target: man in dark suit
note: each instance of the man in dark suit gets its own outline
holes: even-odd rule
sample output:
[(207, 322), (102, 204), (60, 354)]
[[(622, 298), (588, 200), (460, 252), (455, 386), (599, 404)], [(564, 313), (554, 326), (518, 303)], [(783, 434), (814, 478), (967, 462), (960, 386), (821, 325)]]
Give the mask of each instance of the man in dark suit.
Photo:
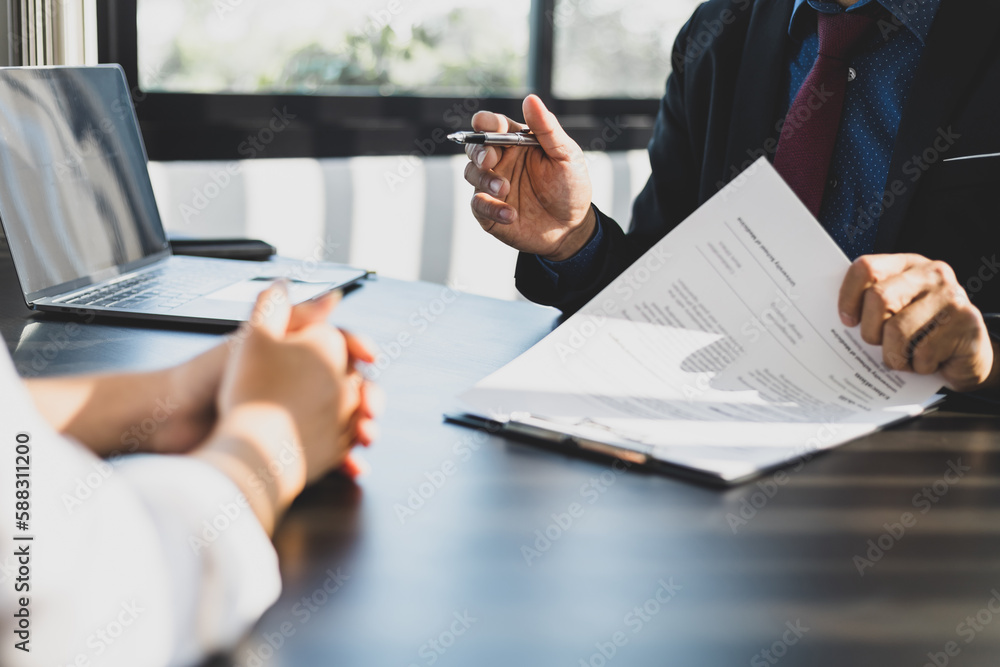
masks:
[(958, 0), (710, 0), (699, 7), (678, 36), (673, 52), (673, 66), (649, 148), (652, 176), (635, 203), (629, 233), (591, 205), (591, 188), (582, 152), (535, 95), (524, 102), (525, 125), (486, 111), (475, 115), (472, 126), (479, 131), (533, 130), (544, 149), (470, 147), (466, 178), (476, 189), (471, 208), (485, 231), (521, 251), (516, 271), (517, 287), (527, 298), (571, 312), (576, 310), (758, 157), (766, 155), (852, 260), (837, 305), (845, 326), (859, 326), (864, 341), (882, 346), (886, 363), (892, 368), (928, 374), (940, 371), (954, 390), (977, 390), (1000, 385), (999, 349), (986, 324), (1000, 308), (1000, 123), (1000, 4)]

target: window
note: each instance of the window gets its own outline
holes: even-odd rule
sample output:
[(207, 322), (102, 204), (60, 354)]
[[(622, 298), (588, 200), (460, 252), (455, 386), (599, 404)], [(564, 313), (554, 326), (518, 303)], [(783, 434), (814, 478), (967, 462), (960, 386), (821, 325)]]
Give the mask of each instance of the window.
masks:
[[(464, 96), (486, 89), (493, 95), (519, 96), (527, 90), (529, 34), (526, 30), (510, 30), (493, 19), (491, 9), (480, 0), (377, 0), (318, 2), (314, 0), (243, 0), (237, 6), (199, 0), (138, 0), (139, 85), (146, 91), (169, 92), (391, 96), (395, 95)], [(504, 12), (513, 25), (528, 26), (531, 13), (531, 0), (511, 0), (504, 5)]]
[[(476, 0), (108, 0), (99, 4), (101, 62), (121, 62), (128, 76), (151, 159), (234, 159), (248, 157), (327, 157), (370, 154), (446, 154), (460, 151), (443, 140), (444, 133), (467, 127), (473, 112), (484, 107), (519, 118), (521, 98), (534, 91), (548, 102), (570, 132), (585, 148), (627, 150), (646, 145), (670, 64), (670, 52), (676, 33), (698, 3), (694, 0), (637, 3), (626, 0), (514, 0), (491, 6)], [(266, 146), (247, 151), (247, 139), (265, 127), (274, 128), (275, 117), (281, 119)], [(609, 146), (607, 123), (613, 121), (616, 132)]]
[(557, 98), (576, 99), (611, 97), (642, 99), (657, 99), (662, 96), (666, 76), (671, 66), (670, 58), (675, 36), (702, 0), (679, 0), (639, 3), (627, 0), (557, 0), (553, 14), (555, 45), (553, 64), (553, 93)]

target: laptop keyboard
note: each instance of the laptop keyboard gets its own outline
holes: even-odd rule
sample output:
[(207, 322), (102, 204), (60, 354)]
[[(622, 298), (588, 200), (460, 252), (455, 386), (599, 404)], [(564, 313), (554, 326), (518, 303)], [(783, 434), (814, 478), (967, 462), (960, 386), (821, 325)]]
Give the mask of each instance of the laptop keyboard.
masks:
[(211, 267), (217, 271), (204, 270), (207, 266), (203, 265), (193, 272), (170, 270), (166, 268), (154, 269), (76, 294), (60, 303), (77, 307), (113, 307), (117, 309), (146, 309), (169, 310), (239, 280), (232, 267)]

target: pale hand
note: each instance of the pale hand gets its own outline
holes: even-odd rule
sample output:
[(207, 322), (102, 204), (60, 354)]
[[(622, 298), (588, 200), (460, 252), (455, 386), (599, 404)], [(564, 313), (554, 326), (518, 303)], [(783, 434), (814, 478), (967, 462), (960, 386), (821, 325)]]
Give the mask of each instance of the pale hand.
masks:
[[(207, 438), (217, 423), (217, 398), (223, 374), (231, 355), (240, 347), (248, 334), (249, 327), (245, 325), (224, 343), (184, 363), (160, 372), (162, 379), (155, 379), (157, 394), (170, 398), (172, 410), (170, 415), (143, 444), (141, 451), (161, 453), (185, 453), (191, 451)], [(292, 307), (286, 332), (295, 333), (314, 325), (325, 323), (340, 299), (340, 293), (332, 293), (324, 298), (306, 302)], [(373, 362), (373, 356), (357, 338), (345, 332), (341, 332), (347, 343), (352, 362)], [(358, 444), (369, 445), (375, 430), (371, 420), (361, 420), (358, 425)], [(362, 388), (365, 414), (374, 414), (368, 404), (369, 394), (374, 389), (366, 383)]]

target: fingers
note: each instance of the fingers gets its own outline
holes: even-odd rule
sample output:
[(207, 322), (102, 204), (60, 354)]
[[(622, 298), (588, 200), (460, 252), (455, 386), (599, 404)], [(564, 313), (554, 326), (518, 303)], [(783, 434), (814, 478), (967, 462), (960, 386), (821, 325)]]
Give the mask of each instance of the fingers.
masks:
[(356, 443), (362, 446), (368, 447), (377, 439), (379, 431), (376, 422), (371, 419), (363, 418), (358, 420), (356, 428)]
[(477, 145), (467, 145), (465, 149), (470, 161), (470, 165), (474, 165), (479, 168), (485, 171), (491, 170), (499, 164), (504, 154), (502, 147)]
[(523, 111), (525, 119), (532, 132), (537, 138), (546, 155), (553, 159), (561, 161), (571, 161), (582, 152), (578, 145), (568, 135), (561, 126), (554, 114), (549, 111), (539, 97), (535, 95), (530, 95), (523, 101)]
[(487, 111), (478, 111), (472, 118), (471, 122), (473, 130), (480, 132), (496, 132), (500, 133), (513, 132), (519, 132), (527, 129), (526, 125), (517, 122), (503, 115)]
[(284, 336), (287, 330), (291, 316), (291, 307), (287, 287), (287, 281), (280, 279), (259, 294), (249, 320), (252, 329), (262, 331), (275, 338), (280, 338)]
[[(865, 291), (862, 298), (862, 310), (860, 329), (862, 339), (871, 344), (878, 345), (883, 343), (883, 330), (886, 323), (898, 313), (928, 292), (930, 288), (923, 271), (911, 269), (888, 277), (874, 284)], [(939, 308), (945, 305), (938, 300), (932, 300), (934, 306)], [(933, 317), (936, 311), (927, 314), (928, 318)]]
[[(952, 330), (953, 303), (944, 290), (936, 290), (914, 301), (886, 320), (880, 333), (883, 356), (886, 365), (895, 370), (914, 370), (921, 373), (933, 373), (946, 357), (939, 359), (936, 353), (930, 355), (926, 345), (932, 340), (939, 341), (940, 330), (948, 331)], [(922, 352), (917, 355), (918, 348)], [(931, 363), (934, 367), (929, 370)]]
[(339, 470), (343, 474), (354, 481), (368, 472), (368, 466), (355, 457), (350, 453), (345, 459)]
[(364, 379), (356, 370), (348, 379), (351, 388), (356, 387), (355, 401), (348, 399), (349, 427), (347, 431), (350, 435), (352, 444), (368, 447), (378, 436), (378, 429), (375, 420), (382, 412), (384, 408), (384, 395), (378, 386), (371, 382)]
[(347, 401), (349, 407), (360, 420), (357, 432), (357, 444), (368, 445), (374, 440), (376, 430), (373, 422), (383, 411), (385, 402), (384, 395), (379, 387), (364, 377), (359, 369), (355, 367), (355, 362), (374, 363), (375, 358), (369, 347), (360, 338), (349, 333), (342, 331), (347, 346), (350, 368), (348, 379), (352, 389), (356, 386), (356, 393), (352, 392)]
[(357, 336), (341, 329), (341, 333), (345, 340), (349, 356), (352, 364), (358, 361), (365, 363), (375, 363), (375, 357), (368, 344), (363, 341)]
[(366, 419), (373, 420), (377, 418), (383, 411), (385, 402), (384, 394), (379, 387), (370, 381), (364, 380), (360, 386), (359, 391), (359, 401), (357, 405), (356, 412)]
[[(526, 124), (518, 123), (504, 116), (489, 112), (479, 112), (472, 117), (473, 130), (485, 132), (517, 132), (529, 129), (537, 138), (547, 156), (559, 161), (571, 161), (581, 153), (580, 147), (570, 138), (556, 118), (545, 106), (537, 95), (529, 95), (524, 101), (522, 106)], [(499, 162), (503, 153), (498, 147), (466, 146), (466, 152), (473, 164), (480, 169), (486, 171), (493, 169)]]
[(374, 420), (384, 413), (386, 404), (386, 398), (384, 393), (380, 386), (367, 380), (362, 387), (362, 399), (360, 408), (365, 415)]
[(516, 210), (501, 200), (510, 193), (510, 182), (490, 170), (495, 167), (500, 158), (500, 152), (491, 147), (485, 149), (477, 147), (479, 157), (488, 156), (481, 169), (471, 162), (466, 165), (464, 176), (466, 181), (473, 185), (476, 193), (471, 203), (472, 211), (484, 230), (488, 231), (496, 224), (511, 224), (516, 218)]
[(375, 357), (369, 346), (360, 337), (329, 325), (324, 322), (317, 322), (288, 337), (288, 340), (299, 340), (308, 345), (318, 348), (322, 357), (330, 364), (331, 374), (340, 379), (342, 390), (340, 394), (340, 408), (342, 415), (357, 413), (367, 419), (374, 419), (379, 412), (379, 402), (380, 394), (374, 386), (366, 380), (357, 366), (358, 363), (374, 363)]
[(466, 181), (475, 187), (476, 192), (483, 192), (488, 193), (496, 197), (504, 197), (510, 192), (509, 183), (502, 177), (490, 171), (476, 168), (476, 166), (471, 162), (466, 165), (464, 176)]
[(340, 472), (352, 479), (356, 479), (363, 473), (361, 466), (356, 461), (352, 455), (348, 454), (340, 468)]
[(507, 204), (482, 192), (474, 194), (471, 205), (473, 213), (485, 231), (490, 231), (494, 224), (508, 225), (514, 223), (517, 219), (517, 210)]
[(858, 324), (862, 317), (862, 307), (866, 292), (877, 283), (894, 275), (901, 273), (917, 263), (929, 261), (919, 255), (905, 254), (888, 254), (886, 255), (866, 255), (859, 258), (852, 263), (842, 283), (839, 295), (838, 306), (841, 319), (845, 326), (852, 327)]
[(941, 314), (914, 338), (908, 348), (910, 358), (909, 369), (920, 374), (928, 375), (938, 372), (945, 363), (957, 355), (973, 341), (966, 339), (967, 335), (975, 330), (972, 314), (963, 310), (953, 310)]
[[(883, 343), (883, 333), (886, 322), (919, 300), (927, 298), (923, 306), (934, 310), (926, 315), (925, 322), (950, 303), (955, 303), (959, 296), (965, 299), (950, 267), (942, 262), (933, 262), (921, 257), (919, 263), (911, 258), (919, 256), (903, 256), (896, 262), (878, 260), (874, 271), (867, 275), (875, 275), (875, 281), (861, 293), (862, 306), (860, 319), (862, 339), (870, 344), (877, 345)], [(879, 274), (887, 266), (891, 268), (898, 268), (898, 272)]]
[(329, 360), (334, 371), (341, 377), (350, 374), (357, 374), (352, 362), (350, 350), (346, 336), (341, 330), (325, 324), (320, 324), (313, 327), (318, 333), (320, 346)]
[[(324, 325), (343, 297), (343, 291), (336, 290), (313, 299), (293, 306), (287, 328), (288, 333), (300, 332), (314, 325)], [(347, 348), (350, 363), (360, 362), (367, 363), (374, 363), (374, 354), (370, 351), (369, 346), (358, 337), (340, 328), (339, 332), (342, 336)]]
[(939, 315), (911, 341), (911, 371), (926, 375), (940, 372), (948, 386), (958, 391), (974, 389), (990, 377), (993, 364), (993, 349), (980, 313), (973, 305), (951, 307)]
[(981, 313), (970, 301), (949, 265), (919, 255), (875, 255), (859, 258), (850, 268), (842, 286), (838, 305), (845, 325), (860, 324), (861, 337), (867, 343), (882, 346), (883, 358), (888, 368), (928, 375), (940, 372), (946, 383), (960, 390), (974, 388), (989, 378), (993, 363), (992, 349)]
[[(479, 111), (472, 118), (472, 129), (479, 132), (520, 132), (528, 129), (527, 125), (515, 121), (505, 116), (487, 111)], [(467, 145), (465, 149), (472, 164), (484, 171), (492, 170), (501, 160), (503, 156), (503, 149), (495, 146)], [(491, 191), (484, 187), (482, 191)]]
[(325, 322), (343, 298), (343, 294), (341, 290), (336, 290), (293, 306), (289, 323), (287, 329), (288, 333), (301, 330), (313, 324)]
[(252, 326), (261, 329), (277, 339), (310, 347), (330, 366), (330, 371), (340, 384), (337, 412), (341, 415), (345, 443), (369, 446), (378, 434), (374, 419), (379, 410), (378, 399), (380, 395), (364, 378), (356, 367), (356, 363), (373, 363), (375, 359), (369, 347), (359, 337), (331, 326), (325, 322), (340, 299), (340, 293), (334, 293), (292, 308), (288, 296), (286, 285), (280, 281), (259, 295), (252, 319)]
[(319, 348), (323, 357), (330, 363), (331, 370), (338, 378), (342, 378), (350, 390), (346, 395), (345, 406), (348, 411), (354, 411), (362, 399), (359, 392), (366, 380), (356, 365), (360, 363), (374, 363), (375, 357), (366, 344), (359, 338), (345, 331), (335, 328), (324, 323), (315, 325), (298, 334)]
[(372, 384), (365, 382), (359, 386), (360, 401), (344, 420), (344, 428), (338, 441), (341, 448), (357, 446), (369, 447), (378, 436), (378, 427), (374, 420), (375, 413), (367, 396)]

